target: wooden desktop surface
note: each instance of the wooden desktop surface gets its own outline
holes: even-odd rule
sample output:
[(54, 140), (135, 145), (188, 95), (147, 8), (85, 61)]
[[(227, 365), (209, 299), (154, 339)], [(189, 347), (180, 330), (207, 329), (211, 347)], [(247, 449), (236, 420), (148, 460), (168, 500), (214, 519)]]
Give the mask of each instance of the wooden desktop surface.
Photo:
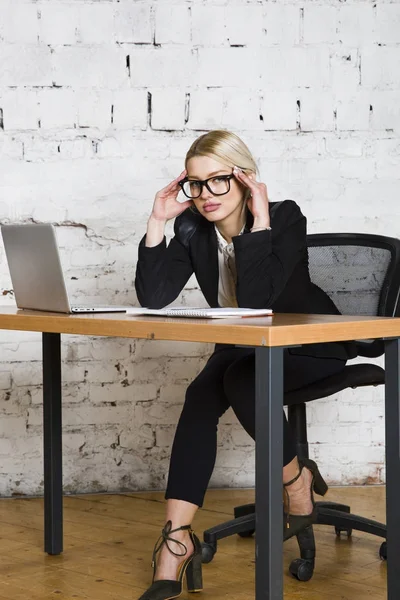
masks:
[(202, 342), (239, 344), (257, 346), (287, 346), (293, 344), (302, 344), (333, 341), (370, 339), (384, 337), (400, 337), (400, 318), (325, 315), (277, 314), (270, 317), (256, 317), (232, 319), (209, 319), (146, 317), (132, 317), (122, 313), (106, 313), (69, 315), (36, 311), (19, 310), (14, 307), (0, 306), (0, 329), (83, 335)]

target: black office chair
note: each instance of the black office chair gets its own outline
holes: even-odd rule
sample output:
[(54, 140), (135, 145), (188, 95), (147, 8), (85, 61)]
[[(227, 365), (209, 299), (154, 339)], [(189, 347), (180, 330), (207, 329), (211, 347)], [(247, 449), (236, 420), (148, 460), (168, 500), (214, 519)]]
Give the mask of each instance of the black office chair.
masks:
[[(400, 316), (400, 239), (368, 234), (317, 234), (308, 236), (309, 265), (311, 280), (328, 294), (342, 314), (356, 315)], [(377, 365), (367, 363), (346, 366), (342, 373), (324, 379), (309, 386), (285, 394), (284, 402), (288, 407), (288, 418), (296, 437), (298, 457), (308, 457), (306, 402), (329, 396), (347, 388), (383, 385), (385, 380), (384, 370)], [(343, 531), (350, 537), (353, 529), (386, 538), (386, 525), (350, 513), (350, 506), (332, 502), (318, 502), (318, 524), (334, 526), (338, 537)], [(217, 549), (217, 540), (236, 534), (242, 537), (250, 537), (255, 531), (254, 503), (234, 508), (234, 519), (204, 531), (203, 562), (207, 563), (212, 560)], [(290, 573), (301, 581), (308, 581), (313, 575), (316, 554), (313, 529), (310, 527), (297, 536), (301, 557), (290, 564)], [(357, 341), (358, 356), (374, 358), (384, 354), (384, 340)], [(380, 558), (386, 559), (386, 541), (380, 546)]]

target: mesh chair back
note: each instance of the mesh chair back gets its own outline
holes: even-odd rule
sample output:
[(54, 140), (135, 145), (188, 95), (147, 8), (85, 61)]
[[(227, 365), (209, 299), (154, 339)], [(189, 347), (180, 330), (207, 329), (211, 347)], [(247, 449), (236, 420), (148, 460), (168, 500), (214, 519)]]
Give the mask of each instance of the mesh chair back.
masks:
[[(309, 260), (309, 268), (311, 280), (328, 294), (342, 314), (348, 315), (377, 316), (398, 316), (400, 312), (399, 300), (400, 284), (400, 240), (388, 237), (369, 234), (353, 234), (315, 234), (307, 236)], [(380, 350), (378, 356), (383, 350), (383, 344), (380, 344)]]

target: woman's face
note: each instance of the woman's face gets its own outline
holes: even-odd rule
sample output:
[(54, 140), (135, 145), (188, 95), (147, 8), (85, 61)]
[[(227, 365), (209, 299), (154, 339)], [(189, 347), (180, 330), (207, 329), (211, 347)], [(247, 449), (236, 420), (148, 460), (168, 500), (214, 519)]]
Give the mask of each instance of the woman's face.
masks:
[[(202, 193), (198, 198), (194, 198), (193, 202), (199, 213), (209, 221), (214, 222), (219, 222), (236, 214), (239, 221), (243, 206), (244, 188), (234, 177), (229, 181), (230, 187), (230, 191), (223, 195), (219, 196), (213, 195), (203, 184)], [(232, 175), (232, 168), (225, 165), (210, 157), (204, 156), (191, 157), (187, 162), (187, 179), (204, 181), (212, 177), (227, 175)], [(216, 181), (216, 189), (220, 182)]]

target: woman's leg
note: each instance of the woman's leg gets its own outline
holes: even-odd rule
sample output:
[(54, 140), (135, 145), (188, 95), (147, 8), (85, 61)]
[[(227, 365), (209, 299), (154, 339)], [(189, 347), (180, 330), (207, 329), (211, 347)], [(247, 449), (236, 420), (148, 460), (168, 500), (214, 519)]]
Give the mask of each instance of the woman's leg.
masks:
[[(254, 351), (251, 355), (239, 358), (226, 369), (224, 380), (224, 391), (229, 402), (242, 425), (252, 438), (255, 439), (255, 356)], [(345, 366), (345, 361), (333, 358), (320, 358), (291, 354), (289, 350), (284, 350), (284, 392), (300, 388), (341, 371)], [(301, 476), (295, 483), (286, 488), (290, 496), (291, 506), (291, 514), (309, 514), (312, 509), (310, 496), (311, 474), (307, 469), (303, 469)], [(284, 458), (283, 481), (287, 482), (292, 480), (299, 472), (299, 466), (296, 454), (295, 442), (284, 412), (283, 413), (284, 441)]]
[[(166, 493), (167, 504), (166, 519), (172, 521), (172, 529), (191, 524), (198, 507), (202, 506), (204, 497), (215, 463), (217, 444), (217, 427), (219, 419), (229, 407), (229, 403), (224, 393), (223, 382), (224, 374), (228, 366), (240, 356), (244, 356), (249, 353), (248, 349), (229, 347), (218, 350), (212, 354), (204, 368), (187, 389), (185, 402), (176, 431), (172, 449), (168, 482)], [(157, 564), (156, 579), (175, 579), (178, 566), (183, 559), (175, 556), (164, 546), (161, 551)], [(173, 538), (186, 545), (189, 556), (194, 550), (187, 531), (180, 531), (173, 534)], [(178, 554), (182, 554), (182, 548), (178, 544), (170, 543), (171, 549)]]
[[(171, 529), (175, 529), (185, 525), (191, 524), (197, 511), (198, 506), (182, 500), (171, 499), (167, 501), (165, 522), (171, 521), (172, 524)], [(160, 555), (157, 561), (157, 568), (155, 577), (155, 581), (160, 580), (175, 580), (179, 565), (182, 561), (183, 557), (176, 556), (170, 552), (165, 545), (160, 551)], [(187, 549), (186, 558), (194, 552), (194, 548), (187, 530), (174, 532), (171, 537), (184, 545)], [(168, 546), (178, 555), (183, 555), (184, 547), (171, 541)]]
[(217, 427), (219, 419), (230, 406), (224, 391), (224, 375), (227, 368), (236, 360), (249, 354), (249, 350), (232, 347), (213, 353), (204, 368), (188, 387), (186, 393), (184, 406), (177, 427), (172, 448), (166, 498), (183, 500), (201, 507), (203, 503), (204, 497), (215, 463), (217, 444)]

